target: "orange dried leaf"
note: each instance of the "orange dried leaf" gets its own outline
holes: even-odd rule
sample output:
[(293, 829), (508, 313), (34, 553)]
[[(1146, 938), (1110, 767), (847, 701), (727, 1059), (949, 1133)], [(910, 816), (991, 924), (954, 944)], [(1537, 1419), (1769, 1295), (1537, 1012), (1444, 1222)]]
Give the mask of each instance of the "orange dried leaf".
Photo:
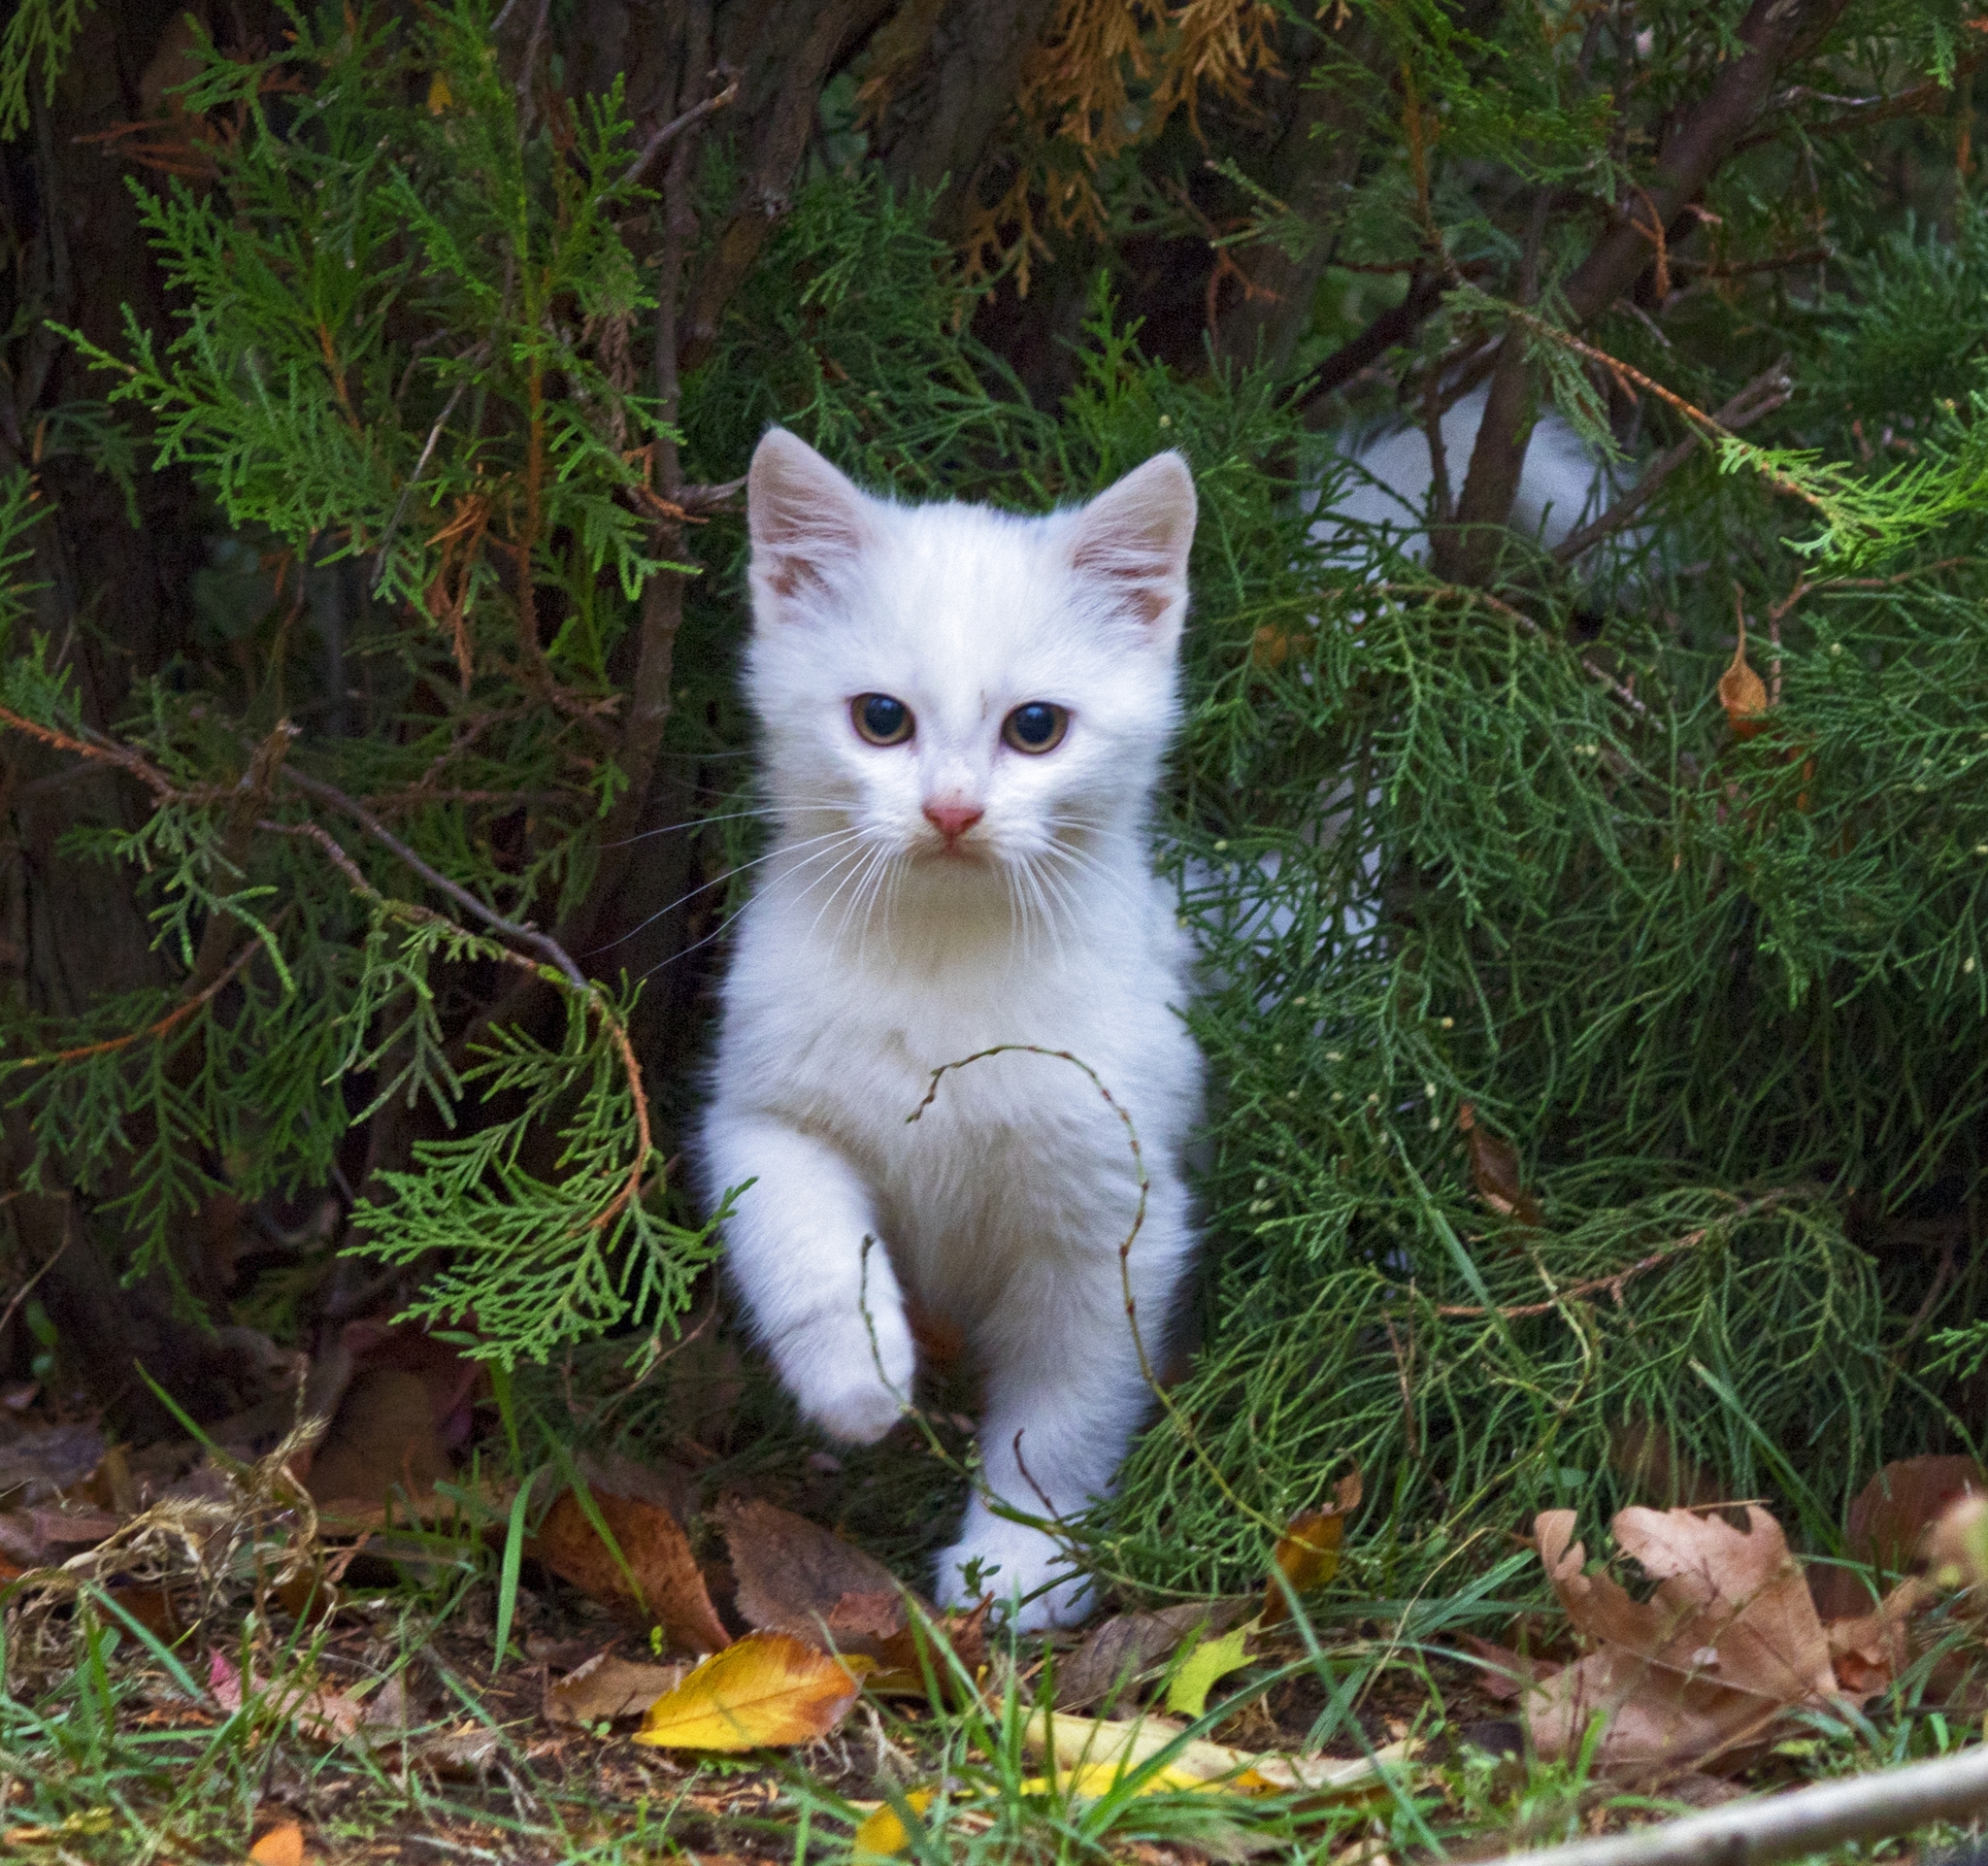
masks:
[(1765, 728), (1769, 695), (1764, 683), (1746, 659), (1743, 620), (1733, 659), (1718, 682), (1717, 693), (1736, 737), (1748, 740)]
[(290, 1821), (272, 1828), (253, 1844), (247, 1857), (257, 1866), (301, 1866), (305, 1856), (302, 1829), (298, 1823)]
[[(1362, 1482), (1357, 1468), (1337, 1482), (1334, 1502), (1329, 1508), (1306, 1512), (1292, 1518), (1275, 1548), (1274, 1564), (1293, 1592), (1302, 1595), (1324, 1585), (1338, 1571), (1345, 1518), (1361, 1502)], [(1278, 1624), (1288, 1614), (1288, 1595), (1274, 1575), (1268, 1585), (1261, 1619), (1265, 1626)]]
[(857, 1670), (786, 1634), (751, 1633), (699, 1664), (680, 1684), (651, 1705), (634, 1741), (645, 1746), (710, 1751), (735, 1751), (812, 1741), (832, 1732), (855, 1702), (859, 1686)]
[(550, 1509), (531, 1550), (547, 1567), (635, 1625), (661, 1625), (671, 1645), (701, 1652), (716, 1651), (730, 1643), (684, 1533), (669, 1511), (657, 1504), (594, 1487), (590, 1496), (620, 1552), (619, 1561), (599, 1535), (578, 1496), (569, 1490)]

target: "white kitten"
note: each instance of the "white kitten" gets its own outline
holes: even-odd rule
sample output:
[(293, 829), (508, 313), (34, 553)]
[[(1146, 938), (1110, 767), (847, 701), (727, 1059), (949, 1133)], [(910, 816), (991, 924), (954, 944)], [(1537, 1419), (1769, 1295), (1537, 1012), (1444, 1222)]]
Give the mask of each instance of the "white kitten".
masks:
[[(1419, 562), (1429, 554), (1426, 528), (1433, 473), (1427, 435), (1419, 425), (1389, 428), (1363, 438), (1343, 437), (1339, 450), (1362, 471), (1344, 482), (1328, 513), (1322, 513), (1312, 534), (1326, 543), (1343, 542), (1348, 562), (1365, 559), (1369, 548), (1357, 536), (1342, 529), (1347, 520), (1364, 527), (1391, 527), (1404, 553)], [(1551, 550), (1600, 512), (1617, 489), (1612, 469), (1562, 417), (1548, 410), (1534, 426), (1507, 523)], [(1441, 422), (1446, 477), (1454, 497), (1462, 491), (1489, 390), (1479, 387), (1443, 412)]]
[[(1148, 859), (1149, 804), (1178, 710), (1176, 665), (1197, 502), (1182, 458), (1161, 453), (1082, 509), (1028, 519), (957, 504), (909, 508), (865, 495), (801, 441), (776, 429), (756, 449), (748, 481), (754, 628), (746, 665), (778, 830), (724, 983), (722, 1032), (699, 1166), (708, 1194), (750, 1181), (725, 1229), (730, 1269), (762, 1341), (806, 1416), (836, 1440), (875, 1441), (899, 1418), (916, 1358), (907, 1305), (962, 1332), (987, 1380), (980, 1442), (988, 1487), (1032, 1516), (1074, 1515), (1106, 1489), (1148, 1401), (1121, 1286), (1120, 1250), (1138, 1208), (1138, 1176), (1121, 1122), (1081, 1071), (1055, 1057), (1009, 1051), (948, 1075), (916, 1123), (934, 1070), (995, 1045), (1033, 1044), (1079, 1056), (1133, 1115), (1150, 1182), (1145, 1217), (1127, 1262), (1142, 1336), (1156, 1352), (1196, 1241), (1180, 1155), (1200, 1111), (1201, 1062), (1180, 1019), (1190, 952)], [(977, 1496), (938, 1570), (942, 1601), (965, 1599), (962, 1567), (977, 1558), (1008, 1600), (1063, 1580), (1021, 1611), (1027, 1628), (1081, 1618), (1088, 1597), (1048, 1533), (998, 1516)]]

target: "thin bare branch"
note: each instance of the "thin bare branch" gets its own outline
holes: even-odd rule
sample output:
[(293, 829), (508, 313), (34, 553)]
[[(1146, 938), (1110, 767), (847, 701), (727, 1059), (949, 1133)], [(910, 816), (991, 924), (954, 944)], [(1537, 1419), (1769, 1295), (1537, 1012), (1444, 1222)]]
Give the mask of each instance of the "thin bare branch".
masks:
[[(1557, 562), (1570, 563), (1602, 541), (1629, 524), (1649, 502), (1663, 483), (1706, 444), (1703, 432), (1696, 431), (1655, 458), (1634, 487), (1594, 520), (1568, 536), (1552, 552)], [(1784, 405), (1792, 394), (1792, 380), (1787, 373), (1789, 359), (1785, 356), (1750, 382), (1710, 417), (1711, 421), (1727, 433), (1738, 431)]]
[(681, 133), (734, 102), (739, 91), (739, 81), (734, 77), (722, 90), (685, 111), (654, 132), (620, 179), (619, 186), (625, 190), (638, 183), (655, 157)]
[(398, 838), (368, 809), (330, 784), (290, 770), (285, 776), (289, 785), (348, 815), (372, 838), (434, 888), (502, 937), (523, 946), (556, 968), (576, 988), (590, 990), (589, 981), (556, 940), (530, 925), (506, 918), (470, 891), (434, 869)]
[(1963, 1821), (1988, 1809), (1988, 1747), (1976, 1746), (1954, 1755), (1833, 1782), (1690, 1816), (1623, 1835), (1580, 1842), (1523, 1855), (1528, 1866), (1762, 1866), (1906, 1833), (1938, 1821)]

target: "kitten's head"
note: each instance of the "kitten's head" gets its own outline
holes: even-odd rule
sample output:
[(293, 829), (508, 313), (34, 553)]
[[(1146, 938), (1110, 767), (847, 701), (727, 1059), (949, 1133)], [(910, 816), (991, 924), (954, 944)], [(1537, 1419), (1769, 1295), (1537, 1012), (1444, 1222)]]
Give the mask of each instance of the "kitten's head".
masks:
[(846, 829), (899, 879), (943, 887), (1056, 859), (1105, 835), (1139, 831), (1177, 712), (1176, 666), (1197, 501), (1185, 461), (1176, 452), (1158, 454), (1083, 507), (1031, 519), (957, 504), (911, 508), (867, 495), (799, 439), (776, 428), (759, 443), (747, 480), (754, 617), (748, 685), (766, 729), (770, 773), (781, 816), (827, 838)]

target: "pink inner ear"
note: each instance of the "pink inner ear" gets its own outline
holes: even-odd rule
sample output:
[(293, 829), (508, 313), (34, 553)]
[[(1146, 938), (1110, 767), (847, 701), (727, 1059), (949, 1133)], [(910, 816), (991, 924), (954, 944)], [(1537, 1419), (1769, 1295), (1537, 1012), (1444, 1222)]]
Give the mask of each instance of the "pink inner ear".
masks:
[(1164, 550), (1164, 540), (1104, 535), (1080, 541), (1071, 559), (1078, 573), (1108, 584), (1119, 607), (1146, 626), (1157, 621), (1179, 594), (1176, 575)]
[(1185, 595), (1186, 559), (1195, 520), (1195, 499), (1186, 465), (1177, 454), (1162, 453), (1123, 478), (1077, 514), (1071, 561), (1076, 573), (1107, 587), (1118, 609), (1150, 629)]
[(791, 600), (801, 595), (804, 590), (817, 592), (825, 587), (819, 573), (803, 558), (783, 554), (776, 560), (777, 566), (768, 573), (767, 583), (770, 589), (782, 600)]

